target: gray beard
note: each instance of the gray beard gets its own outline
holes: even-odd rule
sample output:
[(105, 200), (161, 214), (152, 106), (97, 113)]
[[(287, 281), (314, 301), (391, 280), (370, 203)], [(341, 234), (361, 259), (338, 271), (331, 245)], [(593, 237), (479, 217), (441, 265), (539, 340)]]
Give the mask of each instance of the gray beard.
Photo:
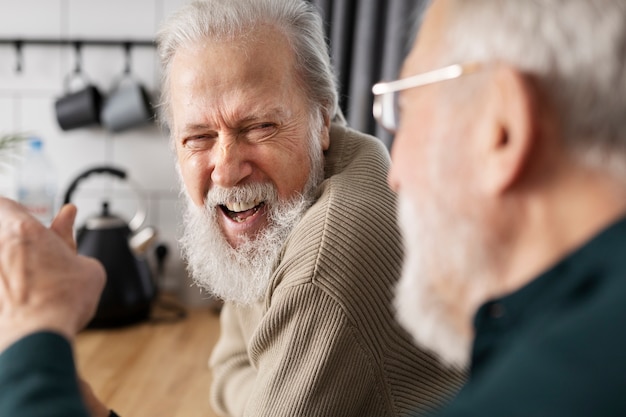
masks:
[[(300, 195), (285, 204), (278, 200), (276, 190), (269, 184), (256, 184), (225, 190), (211, 190), (223, 194), (254, 195), (261, 200), (265, 201), (268, 212), (268, 225), (254, 237), (247, 237), (234, 249), (225, 238), (217, 221), (217, 207), (209, 202), (203, 207), (198, 207), (187, 197), (183, 235), (180, 239), (182, 253), (195, 284), (222, 300), (243, 305), (248, 305), (260, 301), (267, 290), (284, 244), (289, 234), (302, 218), (312, 201), (312, 190), (306, 195)], [(244, 198), (243, 202), (254, 199)]]
[(440, 299), (434, 284), (446, 279), (461, 280), (470, 276), (481, 276), (473, 274), (475, 267), (469, 263), (471, 259), (479, 258), (478, 253), (472, 258), (466, 251), (470, 243), (477, 244), (474, 234), (462, 224), (453, 222), (432, 206), (421, 204), (419, 209), (415, 202), (399, 194), (399, 215), (398, 220), (404, 237), (405, 253), (401, 277), (396, 288), (394, 303), (398, 321), (411, 334), (418, 345), (436, 354), (447, 366), (465, 368), (469, 362), (471, 341), (457, 330), (447, 305)]

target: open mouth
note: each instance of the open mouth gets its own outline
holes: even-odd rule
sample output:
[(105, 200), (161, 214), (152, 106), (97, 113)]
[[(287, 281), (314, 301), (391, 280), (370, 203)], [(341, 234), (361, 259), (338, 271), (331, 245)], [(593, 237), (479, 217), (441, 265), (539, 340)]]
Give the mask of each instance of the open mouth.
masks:
[(265, 202), (259, 202), (255, 200), (251, 202), (229, 202), (224, 205), (219, 206), (222, 211), (232, 220), (238, 223), (242, 223), (244, 222), (256, 214), (265, 204)]

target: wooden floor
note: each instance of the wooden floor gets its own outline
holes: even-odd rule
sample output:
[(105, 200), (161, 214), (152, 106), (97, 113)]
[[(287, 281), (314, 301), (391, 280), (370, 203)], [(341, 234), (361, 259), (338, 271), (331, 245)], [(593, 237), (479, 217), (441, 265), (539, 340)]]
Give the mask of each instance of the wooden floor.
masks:
[(208, 396), (211, 377), (207, 364), (210, 353), (219, 335), (219, 322), (217, 313), (207, 307), (188, 311), (187, 318), (173, 323), (146, 323), (113, 330), (85, 330), (77, 338), (76, 355), (81, 376), (88, 381), (98, 398), (123, 417), (217, 417), (209, 407)]

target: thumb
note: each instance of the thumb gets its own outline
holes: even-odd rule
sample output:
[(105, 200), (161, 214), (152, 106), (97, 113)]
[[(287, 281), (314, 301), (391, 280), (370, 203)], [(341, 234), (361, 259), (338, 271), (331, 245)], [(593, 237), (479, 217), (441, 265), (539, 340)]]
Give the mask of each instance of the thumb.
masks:
[(66, 204), (61, 209), (52, 222), (50, 229), (54, 231), (71, 249), (76, 250), (76, 244), (73, 235), (73, 225), (76, 217), (77, 209), (75, 205), (71, 204)]

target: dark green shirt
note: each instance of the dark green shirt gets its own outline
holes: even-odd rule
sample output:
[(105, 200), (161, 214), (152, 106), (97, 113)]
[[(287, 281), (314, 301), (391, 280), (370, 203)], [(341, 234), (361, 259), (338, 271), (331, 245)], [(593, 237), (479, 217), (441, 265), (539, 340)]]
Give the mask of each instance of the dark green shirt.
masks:
[(473, 348), (470, 379), (450, 405), (436, 416), (441, 417), (518, 417), (591, 417), (626, 416), (626, 220), (621, 220), (600, 234), (523, 288), (512, 294), (485, 304), (479, 309), (475, 318), (476, 337)]
[(71, 347), (68, 341), (59, 335), (52, 333), (42, 332), (25, 337), (10, 347), (0, 355), (0, 417), (89, 417), (81, 398)]

